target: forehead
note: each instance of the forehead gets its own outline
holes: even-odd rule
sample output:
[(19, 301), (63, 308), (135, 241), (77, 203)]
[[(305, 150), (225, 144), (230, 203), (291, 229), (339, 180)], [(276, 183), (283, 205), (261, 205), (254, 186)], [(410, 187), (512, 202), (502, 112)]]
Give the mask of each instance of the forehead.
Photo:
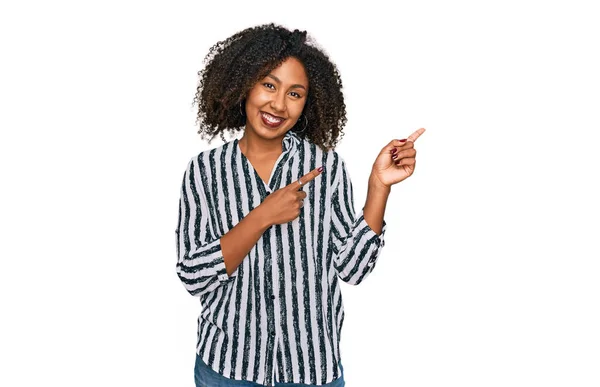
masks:
[(295, 83), (302, 84), (308, 87), (308, 78), (306, 72), (302, 63), (297, 59), (293, 57), (288, 58), (277, 67), (271, 70), (270, 74), (275, 76), (283, 83)]

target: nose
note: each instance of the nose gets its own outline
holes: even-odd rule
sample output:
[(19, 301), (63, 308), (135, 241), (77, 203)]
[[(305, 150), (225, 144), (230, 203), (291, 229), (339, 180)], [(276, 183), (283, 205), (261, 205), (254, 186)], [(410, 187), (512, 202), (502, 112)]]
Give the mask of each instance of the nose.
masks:
[(282, 112), (286, 110), (286, 107), (285, 92), (280, 90), (276, 93), (275, 93), (271, 101), (271, 108), (277, 112)]

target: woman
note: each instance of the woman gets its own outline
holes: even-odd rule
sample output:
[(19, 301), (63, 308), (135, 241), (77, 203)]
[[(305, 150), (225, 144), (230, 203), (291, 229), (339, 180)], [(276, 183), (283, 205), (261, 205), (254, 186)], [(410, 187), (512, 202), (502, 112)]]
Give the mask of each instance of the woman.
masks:
[(198, 320), (195, 373), (196, 386), (344, 386), (339, 344), (344, 312), (339, 280), (355, 285), (361, 283), (372, 271), (383, 246), (386, 227), (384, 212), (391, 186), (409, 177), (414, 172), (416, 152), (412, 143), (425, 131), (421, 128), (407, 139), (391, 141), (383, 147), (372, 167), (366, 205), (355, 215), (351, 178), (342, 157), (333, 150), (347, 121), (339, 73), (325, 53), (307, 42), (307, 33), (270, 24), (246, 29), (213, 46), (205, 59), (196, 96), (201, 137), (221, 135), (227, 130), (234, 133), (243, 130), (243, 136), (193, 157), (187, 165), (182, 185), (177, 230), (177, 273), (189, 293), (199, 298), (203, 309)]

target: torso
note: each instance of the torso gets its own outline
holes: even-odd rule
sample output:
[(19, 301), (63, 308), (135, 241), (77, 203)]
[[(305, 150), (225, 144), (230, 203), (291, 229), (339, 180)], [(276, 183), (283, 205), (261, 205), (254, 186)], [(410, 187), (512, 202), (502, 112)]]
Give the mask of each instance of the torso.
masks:
[(254, 169), (258, 174), (266, 185), (268, 185), (269, 179), (276, 162), (280, 155), (270, 157), (266, 157), (263, 159), (257, 159), (248, 157), (243, 149), (242, 150), (243, 144), (238, 144), (242, 153), (250, 163)]
[(248, 159), (258, 174), (266, 185), (268, 185), (269, 179), (271, 175), (273, 169), (277, 160), (277, 159), (272, 160), (270, 159), (259, 161)]

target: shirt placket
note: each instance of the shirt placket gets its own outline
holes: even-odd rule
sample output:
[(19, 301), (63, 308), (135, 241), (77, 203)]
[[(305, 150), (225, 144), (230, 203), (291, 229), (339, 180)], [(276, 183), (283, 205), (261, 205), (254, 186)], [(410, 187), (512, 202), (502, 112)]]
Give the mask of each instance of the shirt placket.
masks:
[[(277, 261), (276, 252), (272, 248), (271, 240), (275, 235), (275, 228), (279, 225), (274, 225), (267, 230), (270, 253), (269, 255), (270, 262), (266, 262), (265, 267), (265, 288), (267, 303), (267, 317), (272, 316), (272, 318), (267, 318), (269, 335), (267, 341), (267, 350), (265, 366), (266, 385), (270, 386), (274, 386), (275, 382), (275, 374), (277, 367), (277, 361), (276, 357), (277, 351), (277, 342), (276, 315), (275, 304), (278, 284), (273, 279), (273, 273), (277, 273)], [(274, 183), (273, 178), (281, 166), (280, 164), (286, 152), (283, 152), (279, 157), (274, 166), (267, 185), (263, 183), (269, 195), (274, 191), (271, 187)]]
[[(275, 306), (278, 284), (273, 279), (273, 274), (278, 272), (276, 252), (271, 247), (271, 243), (269, 243), (270, 253), (270, 262), (265, 262), (265, 290), (267, 302), (267, 315), (273, 318), (267, 318), (268, 335), (266, 348), (267, 350), (265, 368), (265, 385), (270, 386), (275, 386), (275, 373), (277, 369), (277, 350), (278, 340), (276, 324)], [(291, 150), (288, 146), (279, 156), (273, 168), (267, 184), (266, 185), (253, 167), (254, 174), (258, 184), (262, 184), (265, 190), (267, 195), (280, 188), (274, 187), (276, 182), (274, 178), (277, 174), (279, 169), (283, 168), (282, 161)], [(275, 236), (275, 227), (280, 227), (280, 225), (275, 225), (265, 231), (268, 233), (269, 239)], [(265, 193), (260, 190), (259, 195), (264, 196)], [(279, 186), (281, 183), (281, 179), (279, 179)], [(266, 198), (262, 196), (262, 201)]]
[[(278, 301), (276, 296), (279, 292), (279, 283), (273, 280), (273, 276), (272, 273), (278, 273), (277, 258), (275, 255), (277, 252), (272, 250), (271, 253), (272, 260), (271, 265), (272, 268), (271, 273), (271, 291), (269, 304), (274, 317), (272, 320), (273, 329), (271, 334), (272, 340), (272, 352), (270, 357), (272, 366), (271, 369), (271, 385), (274, 385), (276, 371), (278, 368), (277, 357), (278, 335), (279, 325), (275, 323), (278, 321), (275, 305)], [(272, 230), (274, 237), (275, 233), (274, 228)], [(275, 225), (274, 227), (280, 227), (280, 225)]]

